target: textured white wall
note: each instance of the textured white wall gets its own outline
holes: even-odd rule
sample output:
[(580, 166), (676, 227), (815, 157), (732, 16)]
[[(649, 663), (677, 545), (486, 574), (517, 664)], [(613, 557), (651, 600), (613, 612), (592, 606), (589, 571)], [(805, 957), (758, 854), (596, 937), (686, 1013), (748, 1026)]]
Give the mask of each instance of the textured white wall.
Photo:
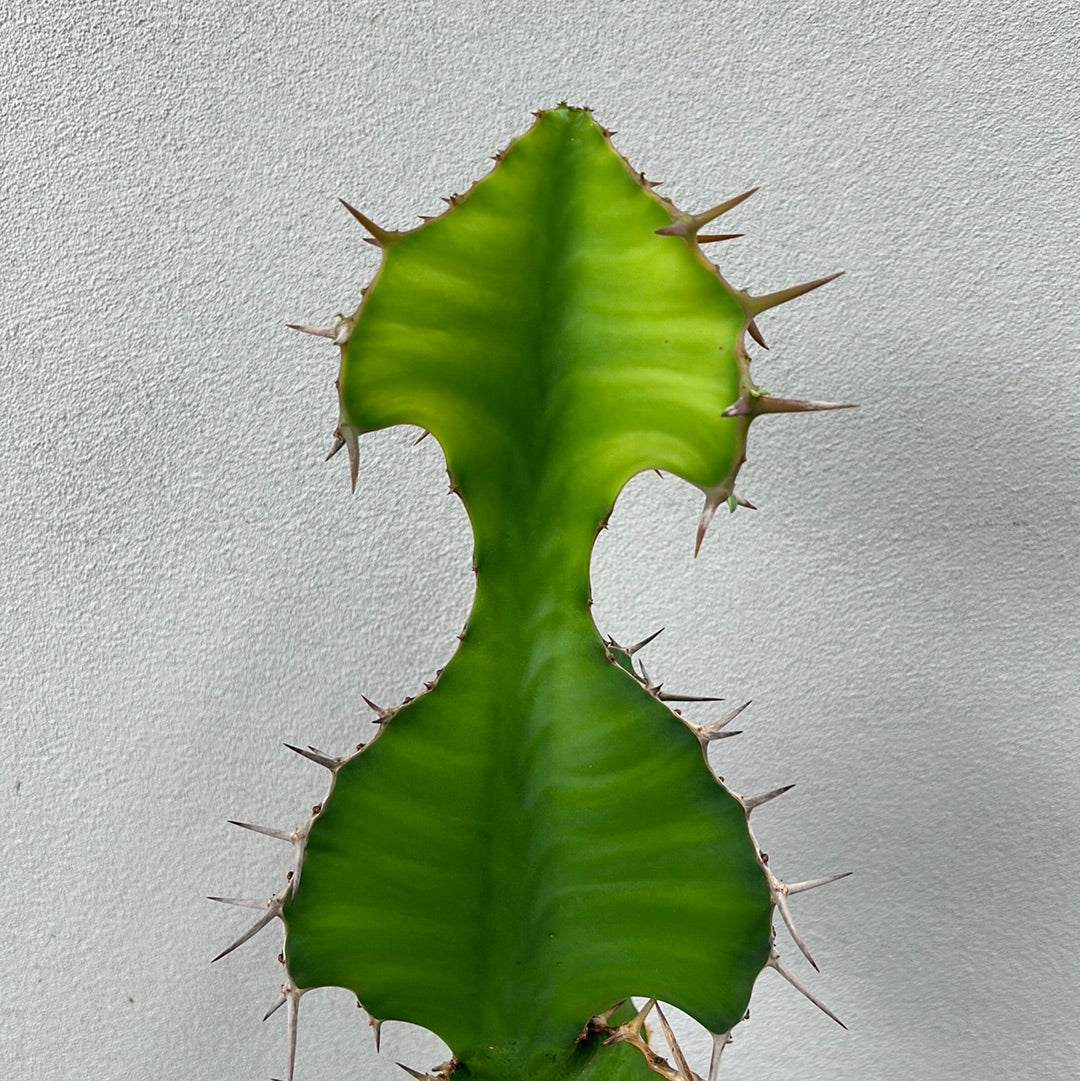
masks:
[[(1078, 33), (1072, 4), (897, 0), (857, 4), (673, 2), (248, 4), (6, 1), (3, 27), (2, 370), (5, 417), (0, 445), (3, 766), (5, 1007), (0, 1012), (0, 1061), (9, 1077), (262, 1079), (282, 1071), (283, 1018), (257, 1023), (276, 991), (273, 933), (213, 968), (206, 963), (244, 918), (202, 898), (265, 891), (285, 866), (275, 843), (227, 830), (225, 817), (288, 823), (321, 791), (322, 777), (280, 748), (283, 740), (346, 748), (369, 723), (358, 694), (389, 702), (414, 691), (449, 654), (470, 596), (469, 541), (432, 440), (413, 450), (402, 430), (365, 439), (361, 487), (349, 498), (344, 464), (321, 464), (335, 417), (333, 352), (282, 328), (351, 307), (378, 260), (333, 198), (344, 196), (390, 226), (408, 223), (488, 169), (487, 156), (559, 98), (592, 105), (626, 155), (690, 209), (762, 184), (734, 222), (749, 237), (719, 252), (732, 280), (760, 292), (846, 267), (845, 279), (763, 320), (771, 347), (758, 377), (775, 392), (861, 401), (859, 412), (756, 425), (744, 489), (761, 511), (717, 519), (700, 560), (690, 558), (699, 497), (677, 481), (640, 478), (626, 491), (594, 560), (599, 625), (626, 639), (665, 626), (648, 659), (671, 688), (755, 698), (744, 737), (722, 746), (726, 778), (748, 792), (795, 780), (800, 788), (762, 814), (760, 833), (785, 876), (855, 869), (851, 880), (800, 901), (801, 921), (824, 971), (811, 984), (851, 1027), (845, 1035), (768, 972), (725, 1066), (730, 1081), (798, 1075), (806, 1081), (1059, 1079), (1080, 1068), (1078, 954), (1080, 524), (1076, 297)], [(299, 1078), (397, 1078), (395, 1058), (426, 1068), (441, 1050), (403, 1026), (388, 1026), (380, 1059), (348, 995), (328, 991), (304, 999)]]

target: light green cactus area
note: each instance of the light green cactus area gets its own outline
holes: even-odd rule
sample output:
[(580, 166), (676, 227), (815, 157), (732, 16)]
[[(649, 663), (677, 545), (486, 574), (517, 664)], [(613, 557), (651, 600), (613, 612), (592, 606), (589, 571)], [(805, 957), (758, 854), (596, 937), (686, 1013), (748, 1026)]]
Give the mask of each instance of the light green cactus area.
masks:
[[(704, 227), (745, 195), (698, 215), (681, 213), (626, 164), (589, 111), (562, 106), (539, 114), (533, 127), (498, 156), (496, 167), (443, 214), (411, 231), (385, 231), (351, 208), (383, 251), (382, 265), (355, 313), (318, 333), (340, 346), (339, 420), (334, 449), (347, 448), (355, 486), (361, 434), (397, 424), (419, 425), (437, 439), (473, 529), (476, 594), (459, 646), (428, 692), (393, 709), (378, 709), (376, 737), (347, 757), (297, 749), (331, 771), (330, 792), (301, 829), (270, 832), (292, 842), (298, 857), (289, 882), (242, 941), (276, 918), (282, 919), (292, 1079), (298, 1002), (306, 990), (327, 985), (350, 989), (372, 1019), (409, 1021), (435, 1032), (453, 1051), (437, 1076), (498, 1080), (692, 1078), (673, 1038), (663, 1059), (645, 1043), (643, 1024), (656, 999), (684, 1010), (714, 1034), (715, 1060), (746, 1011), (756, 976), (768, 965), (802, 988), (778, 958), (772, 922), (774, 908), (790, 924), (787, 896), (832, 879), (786, 885), (774, 875), (748, 827), (755, 801), (729, 792), (709, 766), (707, 751), (737, 711), (705, 725), (685, 719), (624, 648), (602, 638), (591, 618), (589, 568), (593, 543), (624, 484), (642, 470), (661, 469), (696, 485), (706, 496), (697, 546), (716, 508), (741, 502), (733, 489), (751, 421), (759, 414), (837, 407), (830, 403), (774, 399), (751, 382), (744, 334), (761, 341), (755, 316), (823, 281), (759, 297), (731, 288), (703, 253)], [(630, 996), (648, 1001), (636, 1014)]]

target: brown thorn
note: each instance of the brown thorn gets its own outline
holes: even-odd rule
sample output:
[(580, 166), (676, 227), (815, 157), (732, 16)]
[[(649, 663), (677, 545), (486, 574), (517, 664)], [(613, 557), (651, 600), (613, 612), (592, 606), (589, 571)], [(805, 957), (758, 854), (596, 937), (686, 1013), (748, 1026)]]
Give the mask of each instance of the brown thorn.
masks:
[(757, 416), (768, 414), (781, 414), (822, 411), (855, 408), (855, 404), (794, 399), (777, 398), (763, 392), (752, 392), (748, 395), (743, 395), (720, 415), (724, 417)]
[(700, 520), (696, 536), (694, 551), (694, 558), (698, 556), (703, 541), (708, 527), (719, 505), (720, 501), (714, 501), (712, 497), (706, 494), (706, 499)]
[(751, 296), (744, 294), (747, 308), (752, 314), (756, 315), (771, 308), (797, 298), (820, 287), (833, 281), (840, 276), (843, 272), (838, 273), (761, 296)]
[(721, 242), (741, 238), (746, 234), (709, 234), (705, 235), (698, 235), (697, 238), (698, 243), (704, 243)]
[(628, 1021), (622, 1024), (604, 1041), (603, 1046), (609, 1046), (615, 1043), (627, 1042), (644, 1049), (645, 1045), (640, 1036), (641, 1029), (648, 1014), (656, 1004), (656, 998), (650, 998), (646, 1004)]
[(384, 247), (402, 235), (398, 232), (384, 229), (378, 226), (370, 219), (343, 199), (339, 199), (340, 204), (372, 235), (369, 241), (377, 246)]
[(773, 790), (757, 797), (742, 797), (742, 803), (748, 814), (757, 807), (762, 805), (775, 799), (789, 791), (794, 787), (793, 783)]
[(597, 1025), (607, 1027), (613, 1015), (628, 1001), (625, 998), (620, 1000), (607, 1010), (595, 1016), (594, 1019)]
[(741, 203), (755, 193), (759, 188), (755, 187), (708, 210), (694, 215), (676, 213), (675, 218), (671, 225), (655, 230), (656, 234), (664, 236), (681, 236), (686, 237), (693, 236), (702, 227)]
[(334, 457), (347, 443), (337, 428), (333, 434), (333, 444), (324, 461), (328, 461)]
[(328, 756), (312, 748), (306, 749), (285, 743), (284, 746), (300, 756), (305, 758), (334, 772), (339, 768), (342, 763), (341, 759)]
[(752, 317), (747, 324), (747, 329), (754, 341), (763, 348), (768, 349), (768, 347), (763, 336), (754, 319)]

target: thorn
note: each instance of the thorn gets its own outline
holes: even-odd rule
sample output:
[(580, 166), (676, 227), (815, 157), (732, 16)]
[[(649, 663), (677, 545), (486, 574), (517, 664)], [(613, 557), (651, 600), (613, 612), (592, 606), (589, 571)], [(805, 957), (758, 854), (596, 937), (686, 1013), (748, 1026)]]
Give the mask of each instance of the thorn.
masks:
[(662, 627), (658, 630), (632, 646), (625, 647), (624, 651), (630, 656), (632, 656), (653, 641), (663, 632), (664, 628)]
[(730, 711), (716, 722), (706, 725), (690, 726), (704, 746), (709, 742), (734, 736), (741, 733), (733, 731), (723, 731), (728, 724), (737, 717), (750, 705), (752, 700), (748, 701)]
[(369, 1014), (368, 1023), (373, 1031), (374, 1042), (377, 1055), (381, 1050), (381, 1034), (382, 1020), (374, 1017)]
[(781, 883), (784, 894), (788, 896), (798, 893), (807, 891), (839, 880), (850, 876), (853, 872), (843, 872), (820, 878), (791, 884)]
[(706, 499), (697, 531), (694, 550), (694, 558), (698, 556), (703, 541), (708, 527), (712, 520), (718, 507), (723, 500), (710, 494), (706, 494)]
[(747, 700), (746, 702), (730, 711), (726, 715), (709, 727), (717, 728), (721, 728), (725, 726), (738, 716), (751, 704), (752, 700)]
[(665, 692), (660, 692), (657, 696), (661, 701), (668, 702), (711, 702), (722, 701), (722, 698), (713, 696), (700, 696), (678, 695)]
[(371, 710), (377, 714), (377, 719), (375, 723), (385, 723), (392, 719), (396, 711), (391, 709), (387, 709), (379, 706), (364, 695), (360, 695), (365, 703)]
[(710, 234), (706, 235), (698, 235), (697, 238), (698, 243), (704, 243), (721, 242), (741, 238), (746, 234)]
[(378, 226), (365, 215), (344, 200), (338, 199), (341, 204), (371, 235), (370, 242), (379, 247), (385, 247), (405, 234), (401, 232), (384, 229)]
[(206, 898), (212, 901), (242, 907), (256, 909), (262, 909), (266, 907), (267, 902), (264, 900), (252, 900), (228, 898), (214, 896)]
[(286, 991), (287, 1003), (287, 1022), (288, 1026), (287, 1061), (286, 1081), (294, 1081), (295, 1063), (298, 1029), (298, 1004), (301, 993), (291, 983)]
[(417, 446), (432, 434), (429, 430), (425, 429), (418, 438), (417, 437), (412, 446)]
[(646, 1004), (628, 1021), (619, 1026), (604, 1042), (602, 1046), (607, 1046), (621, 1042), (628, 1042), (644, 1049), (645, 1044), (640, 1035), (640, 1031), (649, 1013), (657, 1003), (656, 998), (650, 998)]
[(708, 1081), (716, 1081), (721, 1057), (725, 1047), (733, 1041), (731, 1030), (723, 1033), (712, 1033), (712, 1050), (709, 1069)]
[(655, 230), (656, 235), (690, 237), (695, 235), (702, 227), (741, 203), (755, 193), (759, 189), (755, 187), (708, 210), (695, 215), (681, 213), (676, 211), (671, 225)]
[(276, 1001), (267, 1011), (262, 1018), (263, 1023), (287, 1002), (287, 997), (283, 992)]
[(347, 319), (339, 313), (336, 322), (333, 327), (323, 328), (294, 324), (286, 324), (286, 327), (300, 332), (329, 339), (335, 344), (341, 346), (347, 343), (351, 335), (355, 322), (355, 316)]
[(295, 753), (335, 773), (343, 762), (343, 759), (331, 757), (323, 754), (313, 748), (304, 749), (290, 744), (285, 743), (284, 746)]
[(756, 797), (743, 797), (741, 801), (748, 814), (757, 807), (779, 797), (792, 789), (795, 784), (789, 784)]
[(847, 1027), (821, 1000), (816, 997), (782, 966), (778, 954), (773, 950), (767, 964), (774, 969), (799, 992), (842, 1028), (847, 1029)]
[(773, 896), (774, 902), (793, 941), (805, 958), (816, 971), (820, 971), (818, 965), (812, 956), (802, 937), (797, 930), (792, 919), (783, 891), (773, 889)]
[(344, 447), (348, 447), (349, 466), (351, 490), (355, 492), (358, 475), (359, 462), (358, 433), (357, 429), (350, 424), (340, 424), (334, 430), (333, 434), (334, 442), (325, 460), (329, 461), (333, 457)]
[(607, 1010), (602, 1013), (595, 1016), (594, 1020), (598, 1025), (607, 1027), (613, 1015), (628, 1001), (625, 998), (620, 1000)]
[(771, 293), (756, 297), (750, 296), (744, 292), (742, 295), (745, 302), (746, 309), (755, 316), (771, 308), (795, 299), (828, 283), (839, 277), (844, 272), (840, 272), (835, 274)]
[(769, 349), (760, 330), (752, 317), (748, 322), (747, 329), (754, 341), (764, 349)]
[(337, 337), (338, 331), (336, 327), (322, 328), (296, 324), (286, 324), (287, 328), (303, 333), (333, 340)]
[(693, 1081), (693, 1075), (690, 1070), (683, 1053), (677, 1042), (668, 1022), (660, 1007), (658, 1002), (655, 1009), (666, 1041), (676, 1061), (680, 1077), (685, 1081)]
[(278, 839), (294, 842), (296, 838), (294, 833), (277, 830), (248, 823), (232, 820), (228, 820), (228, 824), (244, 829)]
[(855, 403), (841, 403), (794, 399), (785, 399), (773, 397), (767, 393), (751, 391), (749, 395), (744, 395), (722, 412), (721, 417), (730, 417), (747, 416), (754, 417), (765, 414), (794, 413), (855, 408)]
[(639, 661), (638, 666), (640, 673), (640, 681), (650, 694), (657, 694), (662, 685), (657, 684), (653, 684), (644, 666), (643, 662)]
[(395, 1063), (403, 1070), (418, 1081), (434, 1081), (428, 1074), (415, 1070), (407, 1066), (400, 1062)]
[(229, 824), (277, 839), (288, 841), (295, 848), (295, 861), (294, 868), (289, 874), (289, 893), (291, 898), (295, 899), (299, 885), (302, 862), (308, 833), (311, 823), (310, 819), (304, 826), (290, 832), (281, 831), (229, 819)]
[(247, 931), (212, 959), (211, 963), (218, 961), (245, 943), (281, 914), (283, 902), (283, 894), (276, 894), (265, 902), (267, 910), (263, 916)]

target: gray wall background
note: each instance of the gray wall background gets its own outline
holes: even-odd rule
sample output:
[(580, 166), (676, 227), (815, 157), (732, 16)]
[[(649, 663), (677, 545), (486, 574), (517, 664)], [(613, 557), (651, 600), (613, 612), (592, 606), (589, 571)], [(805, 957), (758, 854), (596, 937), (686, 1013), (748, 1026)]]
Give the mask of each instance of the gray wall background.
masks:
[[(859, 412), (756, 424), (743, 489), (761, 510), (717, 518), (700, 559), (690, 558), (700, 497), (677, 480), (640, 477), (627, 488), (593, 560), (598, 625), (623, 640), (667, 627), (646, 658), (669, 688), (754, 699), (741, 739), (723, 744), (716, 762), (735, 789), (752, 792), (797, 780), (797, 791), (759, 813), (758, 833), (786, 878), (853, 869), (854, 878), (798, 900), (798, 915), (824, 972), (807, 980), (851, 1028), (844, 1034), (769, 972), (725, 1062), (724, 1079), (983, 1081), (984, 1077), (1065, 1078), (1080, 1069), (1078, 681), (1077, 212), (1078, 34), (1075, 7), (1061, 2), (668, 3), (301, 3), (7, 2), (3, 16), (1, 524), (4, 651), (0, 696), (7, 750), (0, 768), (5, 868), (0, 1062), (11, 1077), (263, 1079), (283, 1071), (284, 1018), (257, 1023), (277, 992), (276, 932), (211, 968), (207, 960), (242, 928), (244, 914), (205, 902), (206, 894), (267, 895), (287, 862), (276, 842), (229, 830), (228, 816), (290, 825), (322, 791), (322, 776), (280, 747), (284, 740), (343, 750), (369, 728), (360, 693), (385, 703), (415, 692), (450, 653), (472, 591), (466, 518), (446, 489), (437, 447), (399, 429), (364, 439), (360, 490), (350, 499), (343, 462), (322, 463), (335, 417), (335, 351), (283, 329), (353, 307), (378, 258), (334, 199), (340, 194), (389, 226), (405, 226), (489, 169), (488, 156), (560, 98), (592, 105), (624, 154), (689, 210), (762, 184), (726, 222), (749, 235), (716, 254), (731, 281), (759, 292), (845, 268), (842, 280), (761, 320), (771, 347), (755, 371), (773, 392), (860, 401)], [(397, 1078), (396, 1058), (423, 1069), (441, 1060), (438, 1040), (389, 1024), (380, 1058), (349, 995), (326, 990), (303, 1000), (298, 1078)], [(706, 1046), (685, 1022), (694, 1067), (705, 1070)]]

